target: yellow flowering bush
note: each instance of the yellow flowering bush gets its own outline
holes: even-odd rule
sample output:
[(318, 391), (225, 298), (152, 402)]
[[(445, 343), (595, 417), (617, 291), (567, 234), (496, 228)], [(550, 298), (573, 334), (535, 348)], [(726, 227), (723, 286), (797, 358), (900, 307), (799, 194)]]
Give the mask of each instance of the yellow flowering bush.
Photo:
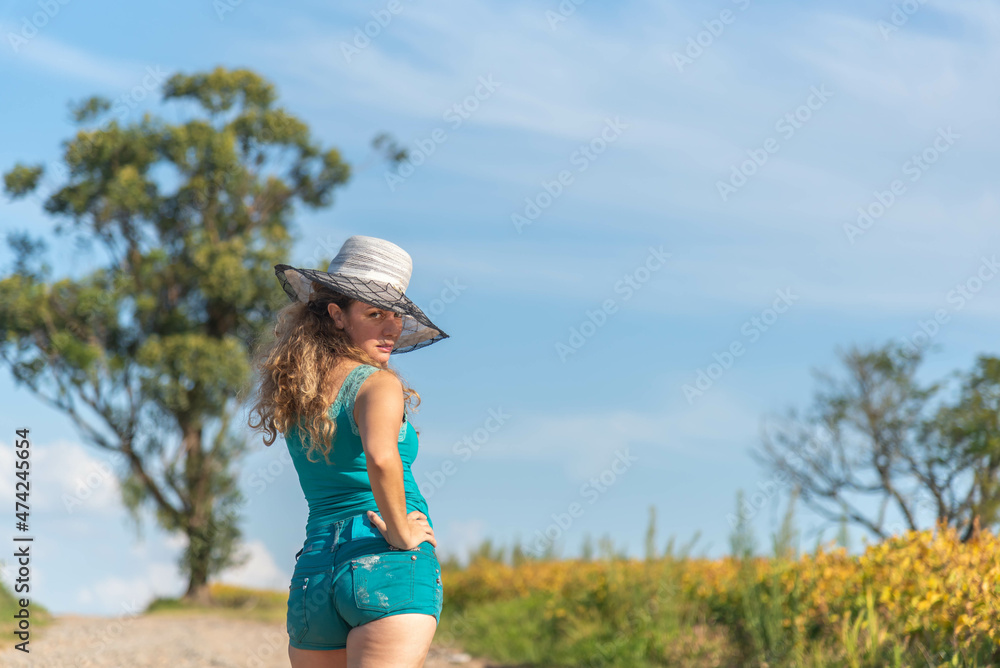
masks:
[[(517, 567), (482, 559), (463, 569), (449, 569), (445, 580), (447, 604), (462, 609), (489, 602), (532, 599), (538, 628), (537, 643), (551, 637), (560, 650), (546, 657), (569, 661), (568, 637), (581, 643), (581, 656), (627, 649), (632, 661), (641, 659), (651, 665), (670, 664), (669, 653), (679, 638), (693, 638), (692, 629), (728, 628), (742, 651), (765, 656), (772, 667), (790, 660), (797, 649), (821, 647), (830, 666), (854, 656), (857, 648), (845, 648), (845, 637), (864, 645), (870, 665), (880, 665), (881, 656), (931, 657), (987, 657), (984, 666), (1000, 660), (1000, 537), (984, 530), (964, 544), (953, 528), (940, 526), (935, 530), (911, 531), (867, 547), (862, 555), (849, 556), (844, 548), (827, 543), (814, 553), (786, 559), (756, 557), (743, 562), (730, 556), (721, 559), (665, 558), (654, 560), (619, 559), (608, 561), (525, 561)], [(625, 636), (639, 636), (639, 642), (623, 642)]]
[[(985, 530), (967, 543), (962, 543), (953, 527), (941, 526), (936, 530), (910, 531), (866, 548), (865, 553), (851, 558), (844, 548), (823, 549), (792, 562), (756, 559), (753, 566), (753, 594), (766, 600), (769, 594), (764, 584), (775, 577), (784, 596), (785, 626), (793, 627), (803, 636), (835, 636), (844, 621), (853, 621), (866, 612), (866, 591), (872, 591), (878, 622), (901, 642), (918, 641), (924, 649), (954, 648), (960, 650), (981, 647), (991, 643), (1000, 649), (1000, 538)], [(727, 622), (739, 616), (738, 605), (742, 592), (738, 584), (738, 562), (729, 558), (710, 564), (700, 564), (685, 575), (686, 592), (705, 601)]]

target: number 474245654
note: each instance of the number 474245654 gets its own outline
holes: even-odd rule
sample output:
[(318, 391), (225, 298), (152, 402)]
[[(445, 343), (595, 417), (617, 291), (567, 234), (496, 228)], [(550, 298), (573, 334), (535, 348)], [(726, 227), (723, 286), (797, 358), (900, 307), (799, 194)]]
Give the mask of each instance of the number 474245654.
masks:
[(17, 527), (27, 531), (27, 523), (29, 507), (28, 501), (30, 486), (28, 478), (30, 467), (30, 443), (27, 429), (21, 429), (16, 431), (18, 438), (15, 442), (16, 461), (15, 465), (16, 471), (15, 476), (19, 479), (16, 483), (16, 491), (15, 513), (19, 523)]

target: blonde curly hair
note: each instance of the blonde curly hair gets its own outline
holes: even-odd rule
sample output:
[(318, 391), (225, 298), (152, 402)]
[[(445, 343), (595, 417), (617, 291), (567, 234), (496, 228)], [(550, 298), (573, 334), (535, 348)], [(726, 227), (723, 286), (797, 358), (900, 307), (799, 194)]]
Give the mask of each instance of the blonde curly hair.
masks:
[(276, 439), (278, 431), (287, 435), (289, 428), (305, 426), (304, 444), (308, 444), (307, 459), (313, 461), (310, 455), (316, 451), (320, 452), (328, 464), (336, 433), (336, 422), (330, 419), (328, 410), (336, 399), (331, 383), (338, 362), (347, 359), (378, 367), (394, 374), (403, 385), (405, 403), (408, 407), (414, 397), (418, 406), (420, 402), (420, 395), (410, 388), (395, 369), (384, 367), (353, 342), (345, 331), (337, 328), (328, 311), (328, 304), (335, 303), (346, 313), (359, 301), (313, 281), (313, 299), (307, 304), (300, 301), (291, 302), (277, 313), (273, 339), (257, 344), (251, 356), (252, 367), (257, 378), (248, 424), (253, 430), (264, 432), (264, 444), (269, 447)]

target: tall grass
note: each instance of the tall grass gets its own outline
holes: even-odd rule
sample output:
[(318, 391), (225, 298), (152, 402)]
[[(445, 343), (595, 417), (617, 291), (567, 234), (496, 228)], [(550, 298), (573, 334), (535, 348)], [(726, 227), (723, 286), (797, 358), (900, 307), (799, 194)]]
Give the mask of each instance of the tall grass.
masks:
[(30, 625), (29, 630), (32, 634), (31, 639), (34, 639), (34, 630), (45, 627), (53, 619), (49, 610), (35, 600), (30, 594), (12, 592), (9, 587), (0, 581), (0, 619), (4, 619), (3, 635), (17, 643), (16, 637), (11, 635), (15, 628), (16, 622), (14, 615), (22, 609), (18, 601), (22, 598), (27, 598), (29, 602), (28, 608)]
[[(758, 554), (750, 524), (738, 514), (730, 536), (731, 555), (714, 560), (689, 556), (691, 544), (676, 554), (672, 536), (663, 552), (656, 549), (655, 509), (651, 509), (644, 559), (630, 559), (606, 537), (598, 541), (600, 558), (594, 558), (593, 540), (587, 535), (580, 560), (533, 557), (515, 545), (510, 551), (485, 541), (466, 568), (452, 562), (443, 567), (445, 606), (438, 638), (457, 642), (468, 650), (503, 662), (539, 666), (703, 666), (808, 667), (966, 666), (976, 668), (1000, 664), (1000, 540), (987, 532), (977, 543), (961, 544), (949, 531), (910, 533), (868, 548), (862, 556), (847, 556), (845, 522), (834, 545), (818, 544), (812, 554), (799, 554), (794, 518), (794, 493), (780, 529), (771, 536), (771, 555)], [(736, 508), (743, 508), (741, 491)]]

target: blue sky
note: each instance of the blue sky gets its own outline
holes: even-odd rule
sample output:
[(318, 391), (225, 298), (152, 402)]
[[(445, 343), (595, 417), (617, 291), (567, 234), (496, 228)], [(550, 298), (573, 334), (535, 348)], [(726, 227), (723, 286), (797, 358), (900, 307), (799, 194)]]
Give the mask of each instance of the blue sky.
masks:
[[(736, 490), (768, 489), (769, 476), (749, 456), (764, 417), (810, 404), (814, 368), (837, 371), (837, 349), (909, 338), (941, 308), (950, 315), (922, 372), (926, 380), (971, 367), (976, 354), (995, 353), (1000, 287), (985, 279), (961, 308), (948, 296), (1000, 251), (996, 170), (1000, 6), (995, 2), (926, 2), (895, 18), (893, 2), (562, 3), (540, 3), (376, 1), (346, 8), (323, 3), (203, 2), (164, 5), (69, 1), (43, 20), (35, 2), (0, 3), (0, 83), (5, 94), (0, 169), (19, 162), (58, 164), (60, 142), (72, 132), (66, 104), (98, 92), (114, 100), (125, 123), (156, 107), (155, 84), (167, 73), (204, 71), (218, 65), (250, 67), (276, 83), (281, 103), (355, 166), (368, 160), (371, 137), (386, 130), (409, 148), (435, 147), (413, 172), (389, 185), (384, 166), (372, 163), (336, 194), (333, 208), (296, 215), (294, 265), (329, 256), (353, 233), (388, 238), (415, 259), (409, 293), (453, 338), (393, 361), (424, 400), (412, 423), (422, 432), (414, 474), (424, 484), (440, 553), (459, 557), (483, 538), (532, 540), (577, 502), (583, 510), (562, 534), (563, 555), (575, 554), (587, 531), (641, 555), (649, 505), (658, 508), (658, 544), (687, 542), (700, 530), (694, 554), (725, 554)], [(30, 426), (34, 439), (34, 595), (55, 611), (113, 615), (184, 588), (174, 561), (184, 542), (148, 523), (139, 540), (119, 507), (114, 461), (84, 446), (70, 421), (12, 382), (1, 373), (0, 470), (12, 471), (14, 429)], [(284, 590), (304, 531), (306, 507), (282, 440), (268, 449), (256, 437), (240, 472), (249, 501), (243, 524), (250, 561), (222, 580)], [(37, 200), (0, 200), (0, 228), (46, 234), (57, 273), (77, 275), (95, 260), (57, 239)], [(730, 367), (690, 402), (683, 389), (735, 343), (744, 346)], [(753, 519), (762, 547), (785, 506), (769, 502)], [(820, 520), (799, 508), (804, 548), (814, 544)], [(492, 410), (509, 416), (495, 432), (484, 432)], [(430, 482), (449, 459), (456, 469), (439, 487)], [(454, 450), (467, 437), (482, 443), (469, 457)], [(11, 475), (0, 476), (1, 498), (13, 498)], [(873, 217), (858, 228), (859, 207)], [(353, 42), (369, 23), (370, 40)]]

